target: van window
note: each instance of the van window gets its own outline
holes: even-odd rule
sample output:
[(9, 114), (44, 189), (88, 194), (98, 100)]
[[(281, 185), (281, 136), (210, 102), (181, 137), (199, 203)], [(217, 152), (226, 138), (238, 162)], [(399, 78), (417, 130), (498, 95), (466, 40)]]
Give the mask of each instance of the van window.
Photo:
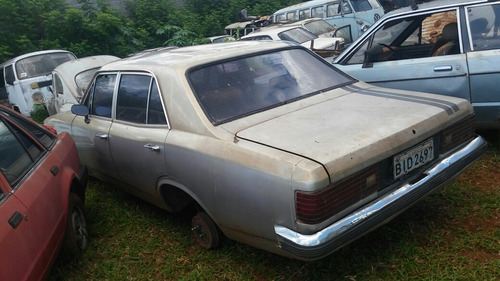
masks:
[(4, 71), (4, 68), (2, 67), (0, 67), (0, 89), (3, 88), (5, 88)]
[(288, 21), (289, 20), (294, 21), (295, 19), (295, 12), (289, 12), (286, 17)]
[(323, 6), (319, 6), (321, 7), (316, 7), (312, 8), (312, 17), (316, 17), (321, 18), (325, 17), (323, 15)]
[(5, 67), (5, 80), (6, 84), (11, 85), (13, 85), (15, 80), (14, 72), (13, 71), (13, 66), (11, 65), (9, 65)]
[(367, 11), (372, 9), (372, 7), (368, 1), (369, 0), (351, 0), (351, 3), (353, 7), (356, 12)]
[(303, 9), (305, 10), (300, 10), (299, 13), (299, 19), (306, 19), (311, 17), (310, 14), (310, 10), (308, 9)]
[(327, 17), (333, 17), (339, 15), (339, 3), (334, 3), (332, 4), (328, 4), (327, 7)]

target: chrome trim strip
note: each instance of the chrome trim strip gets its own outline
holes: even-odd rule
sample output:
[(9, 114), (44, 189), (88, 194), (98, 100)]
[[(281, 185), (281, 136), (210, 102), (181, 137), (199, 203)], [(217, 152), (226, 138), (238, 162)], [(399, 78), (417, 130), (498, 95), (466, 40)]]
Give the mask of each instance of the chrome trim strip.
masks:
[[(354, 227), (370, 222), (371, 218), (387, 209), (390, 209), (392, 204), (406, 197), (410, 197), (412, 192), (422, 187), (423, 189), (431, 181), (443, 176), (442, 173), (452, 166), (467, 158), (476, 154), (473, 160), (477, 159), (481, 155), (487, 150), (487, 142), (480, 136), (478, 136), (464, 147), (444, 159), (425, 172), (428, 175), (414, 184), (407, 183), (396, 190), (390, 193), (360, 210), (346, 217), (316, 233), (310, 234), (302, 234), (282, 226), (278, 225), (273, 226), (278, 237), (279, 246), (283, 248), (285, 243), (288, 249), (293, 248), (292, 252), (308, 258), (319, 257), (328, 253), (317, 250), (328, 243), (332, 242), (336, 239), (340, 239), (345, 232), (352, 231)], [(390, 215), (374, 218), (371, 220), (380, 220), (380, 224), (399, 212), (390, 212)], [(474, 161), (470, 161), (461, 167), (464, 169)], [(312, 256), (304, 253), (309, 251), (310, 249)], [(428, 191), (430, 191), (439, 186), (438, 184)], [(358, 233), (357, 238), (365, 233)]]

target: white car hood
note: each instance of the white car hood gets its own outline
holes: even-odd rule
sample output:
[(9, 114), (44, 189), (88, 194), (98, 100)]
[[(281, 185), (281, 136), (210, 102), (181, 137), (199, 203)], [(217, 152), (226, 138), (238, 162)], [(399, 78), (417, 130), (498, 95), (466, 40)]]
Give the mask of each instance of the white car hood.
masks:
[[(345, 42), (343, 38), (331, 37), (325, 38), (327, 37), (320, 37), (313, 40), (313, 48), (316, 49), (322, 50), (329, 49), (333, 50), (336, 43), (338, 42), (339, 45), (341, 45)], [(311, 48), (311, 41), (308, 41), (301, 44), (301, 45), (307, 48)]]
[(330, 174), (342, 172), (344, 167), (355, 167), (364, 168), (396, 153), (409, 146), (414, 145), (428, 138), (450, 124), (472, 113), (471, 105), (465, 100), (448, 97), (391, 90), (379, 88), (364, 89), (353, 87), (352, 93), (328, 99), (310, 106), (301, 108), (259, 123), (237, 132), (237, 137), (302, 156), (320, 163), (328, 170)]

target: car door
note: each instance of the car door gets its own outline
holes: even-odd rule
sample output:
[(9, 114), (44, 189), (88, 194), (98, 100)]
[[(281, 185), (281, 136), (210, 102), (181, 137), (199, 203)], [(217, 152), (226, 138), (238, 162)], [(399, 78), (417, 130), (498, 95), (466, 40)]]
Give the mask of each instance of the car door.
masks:
[(0, 180), (1, 189), (0, 194), (0, 243), (1, 247), (0, 256), (0, 280), (26, 279), (29, 272), (30, 265), (33, 265), (40, 250), (39, 241), (29, 218), (31, 218), (31, 214), (27, 208), (14, 196), (8, 193), (7, 182)]
[(79, 155), (81, 162), (88, 166), (90, 174), (98, 178), (116, 180), (118, 176), (115, 165), (113, 161), (109, 147), (109, 132), (112, 122), (112, 115), (113, 99), (116, 83), (117, 73), (101, 73), (95, 77), (94, 81), (84, 102), (89, 108), (89, 116), (76, 116), (73, 121), (71, 127), (71, 133), (77, 146)]
[[(344, 55), (336, 61), (339, 68), (360, 80), (379, 86), (400, 89), (411, 90), (455, 96), (470, 100), (467, 62), (466, 56), (461, 50), (461, 42), (460, 29), (458, 25), (457, 8), (435, 12), (419, 13), (396, 18), (389, 18), (370, 31), (370, 35), (366, 36)], [(449, 39), (451, 48), (445, 51), (444, 47), (440, 49), (440, 42), (448, 38), (443, 32), (448, 30), (447, 25), (453, 27), (449, 33), (454, 35)], [(439, 41), (442, 36), (443, 40)]]
[(122, 73), (119, 77), (119, 84), (117, 92), (115, 120), (112, 124), (109, 134), (111, 156), (115, 162), (120, 180), (133, 193), (151, 202), (159, 202), (158, 193), (156, 189), (156, 183), (159, 177), (166, 175), (166, 168), (164, 144), (169, 130), (155, 77), (145, 73)]
[[(67, 206), (62, 206), (61, 191), (57, 184), (56, 174), (51, 169), (57, 165), (57, 161), (61, 161), (61, 157), (50, 155), (43, 145), (34, 139), (23, 129), (17, 126), (21, 121), (31, 133), (46, 134), (45, 143), (51, 145), (56, 141), (55, 137), (42, 131), (38, 126), (18, 119), (16, 124), (0, 117), (0, 138), (1, 142), (0, 155), (0, 167), (2, 174), (0, 181), (2, 192), (0, 207), (2, 226), (0, 242), (2, 246), (1, 256), (2, 266), (9, 266), (5, 269), (14, 277), (18, 278), (22, 276), (38, 276), (45, 273), (57, 251), (65, 229), (64, 210)], [(15, 119), (20, 117), (10, 116)], [(11, 277), (4, 280), (12, 280)]]
[(476, 119), (479, 127), (500, 128), (500, 122), (493, 120), (500, 120), (500, 90), (498, 87), (498, 81), (500, 81), (500, 57), (498, 54), (500, 47), (500, 4), (489, 3), (467, 7), (466, 14), (468, 30), (468, 34), (470, 39), (470, 50), (467, 54), (470, 78), (471, 100), (475, 109)]

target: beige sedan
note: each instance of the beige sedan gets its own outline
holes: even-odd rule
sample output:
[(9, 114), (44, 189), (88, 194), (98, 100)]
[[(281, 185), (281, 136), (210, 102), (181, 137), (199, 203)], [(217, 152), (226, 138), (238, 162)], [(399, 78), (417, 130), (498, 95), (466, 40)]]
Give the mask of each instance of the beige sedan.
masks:
[(224, 236), (274, 253), (303, 260), (315, 260), (323, 257), (388, 221), (429, 193), (451, 180), (483, 154), (487, 147), (483, 138), (475, 134), (474, 115), (470, 102), (459, 98), (379, 88), (360, 82), (341, 72), (303, 46), (280, 41), (270, 42), (247, 41), (169, 49), (120, 60), (105, 65), (98, 71), (81, 104), (73, 106), (72, 111), (52, 116), (45, 121), (60, 131), (69, 131), (75, 140), (82, 162), (88, 166), (91, 175), (114, 183), (131, 193), (171, 212), (194, 208), (198, 211), (192, 221), (193, 234), (204, 248), (216, 248)]

